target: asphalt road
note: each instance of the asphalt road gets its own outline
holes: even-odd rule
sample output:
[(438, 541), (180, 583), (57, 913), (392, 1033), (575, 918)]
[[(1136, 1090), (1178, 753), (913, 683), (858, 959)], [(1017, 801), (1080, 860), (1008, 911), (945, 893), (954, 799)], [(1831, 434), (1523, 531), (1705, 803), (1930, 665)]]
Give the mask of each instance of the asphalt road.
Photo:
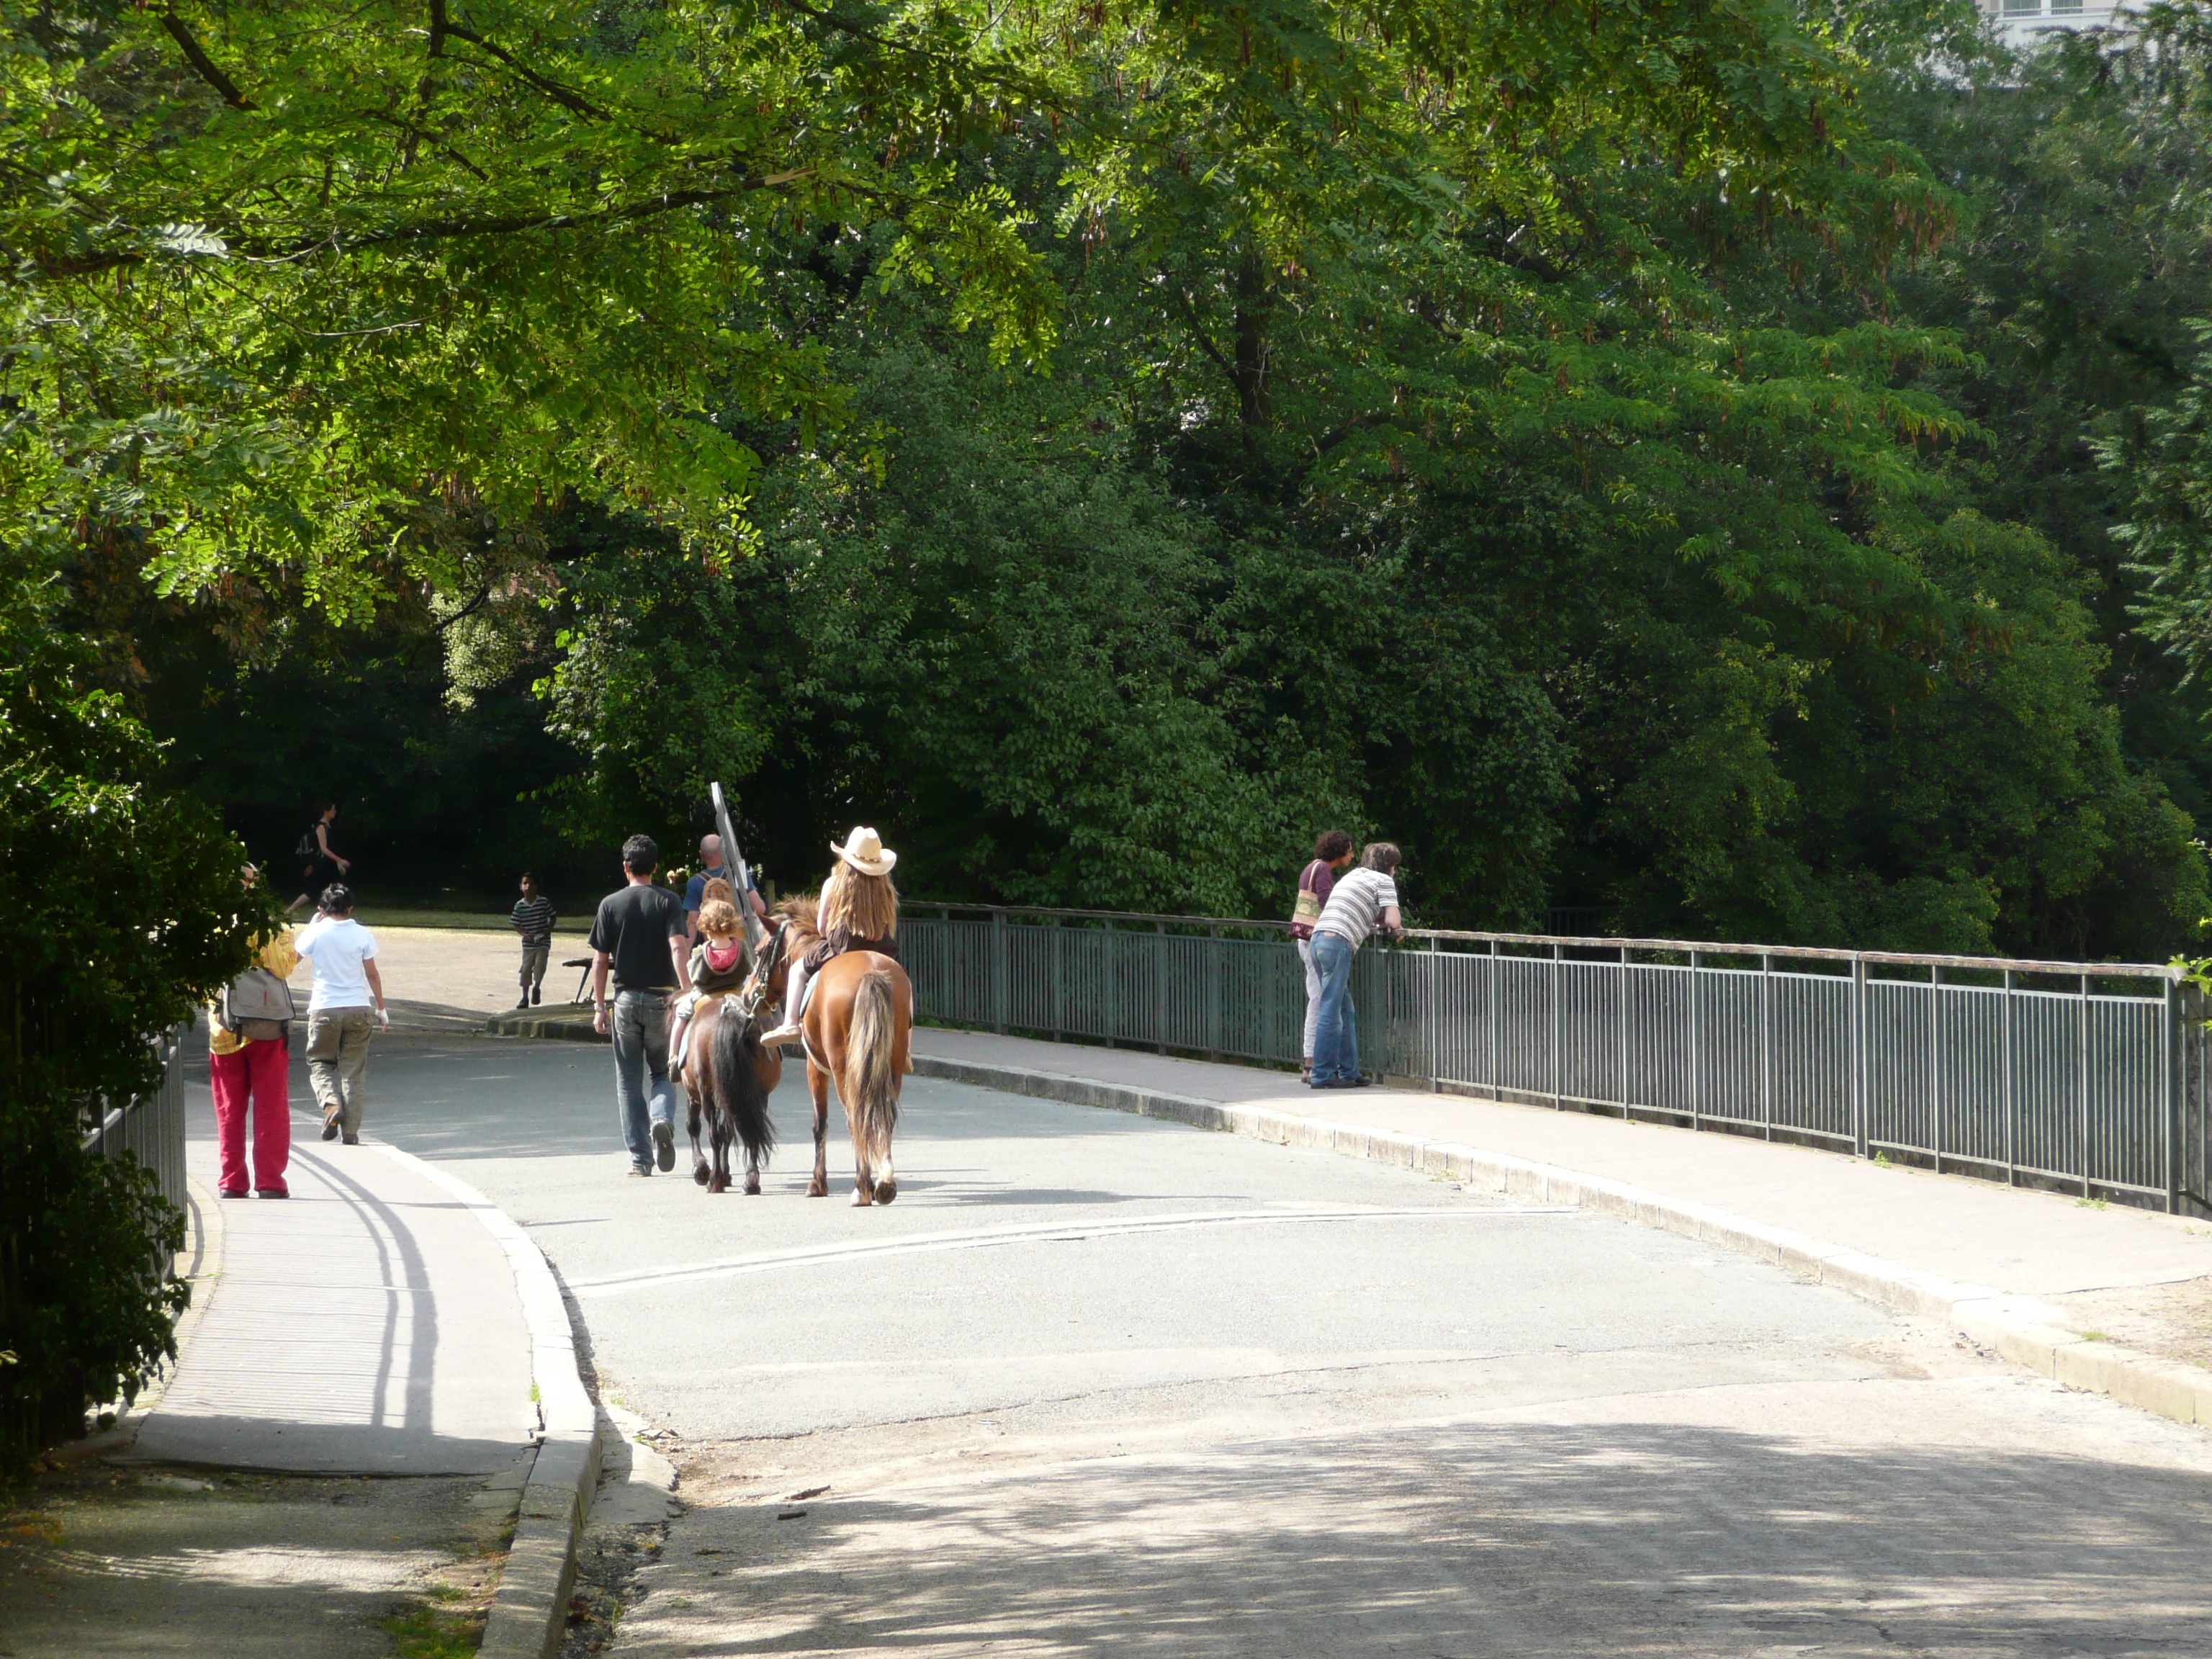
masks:
[[(759, 1198), (708, 1197), (686, 1177), (627, 1178), (603, 1048), (463, 1037), (390, 1039), (374, 1059), (370, 1131), (453, 1167), (532, 1230), (579, 1301), (607, 1393), (681, 1437), (686, 1513), (641, 1580), (611, 1651), (647, 1656), (788, 1652), (1279, 1654), (2175, 1654), (2207, 1648), (2202, 1542), (2212, 1510), (2212, 1440), (2017, 1371), (1936, 1331), (1698, 1243), (1591, 1215), (1477, 1200), (1419, 1175), (1094, 1110), (910, 1079), (897, 1152), (902, 1195), (889, 1210), (803, 1198), (809, 1154), (804, 1094), (788, 1083), (775, 1104), (787, 1143)], [(832, 1190), (851, 1158), (833, 1108)]]

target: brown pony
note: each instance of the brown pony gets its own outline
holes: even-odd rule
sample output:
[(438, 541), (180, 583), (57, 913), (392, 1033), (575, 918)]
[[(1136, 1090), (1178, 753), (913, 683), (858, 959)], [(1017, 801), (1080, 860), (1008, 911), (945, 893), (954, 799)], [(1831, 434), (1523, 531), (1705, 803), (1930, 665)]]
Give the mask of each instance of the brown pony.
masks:
[[(815, 1164), (808, 1196), (828, 1195), (825, 1143), (830, 1087), (834, 1080), (847, 1116), (855, 1156), (854, 1206), (890, 1203), (898, 1192), (890, 1148), (903, 1075), (909, 1070), (910, 984), (896, 960), (873, 951), (849, 951), (832, 958), (812, 975), (813, 993), (801, 1024), (813, 1113)], [(818, 941), (817, 901), (808, 896), (782, 900), (775, 912), (782, 925), (763, 963), (767, 995), (781, 1000), (791, 965)]]
[[(754, 1024), (750, 985), (744, 993), (705, 998), (696, 1009), (690, 1029), (683, 1079), (689, 1102), (688, 1125), (695, 1158), (694, 1179), (713, 1194), (724, 1193), (731, 1184), (730, 1150), (733, 1140), (742, 1142), (747, 1158), (744, 1192), (757, 1195), (761, 1191), (760, 1168), (775, 1146), (768, 1100), (781, 1078), (780, 1051), (762, 1046)], [(713, 1154), (712, 1168), (701, 1151), (700, 1132), (702, 1111), (708, 1121)]]

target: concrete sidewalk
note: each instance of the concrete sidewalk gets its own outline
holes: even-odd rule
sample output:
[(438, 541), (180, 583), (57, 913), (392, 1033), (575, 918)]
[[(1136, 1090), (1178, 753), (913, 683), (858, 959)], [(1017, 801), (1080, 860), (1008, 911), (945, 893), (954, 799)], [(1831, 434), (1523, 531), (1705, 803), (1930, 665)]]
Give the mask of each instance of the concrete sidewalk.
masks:
[[(313, 1114), (299, 1109), (296, 1094), (289, 1200), (216, 1200), (224, 1235), (218, 1273), (198, 1287), (201, 1309), (185, 1340), (174, 1372), (126, 1455), (133, 1461), (296, 1473), (403, 1475), (489, 1474), (512, 1465), (536, 1438), (532, 1345), (514, 1279), (501, 1244), (458, 1199), (370, 1140), (354, 1146), (319, 1141)], [(211, 1104), (194, 1088), (186, 1169), (204, 1193), (216, 1187)]]
[[(2075, 1369), (2138, 1356), (2151, 1364), (2212, 1364), (2212, 1224), (2139, 1211), (1728, 1134), (1394, 1088), (1313, 1091), (1284, 1072), (927, 1027), (914, 1034), (918, 1067), (926, 1073), (1134, 1110), (1493, 1183), (1591, 1204), (1800, 1265), (1828, 1262), (1827, 1278), (1898, 1304), (1971, 1316), (2001, 1312), (2008, 1327), (2045, 1332), (2022, 1350), (2046, 1356), (2035, 1368), (2055, 1375), (2054, 1351), (2072, 1345)], [(2212, 1424), (2212, 1373), (2199, 1370), (2177, 1385), (2200, 1389)]]
[[(323, 1502), (308, 1480), (374, 1477), (379, 1492), (424, 1494), (388, 1504), (389, 1551), (331, 1570), (351, 1589), (373, 1598), (432, 1583), (432, 1607), (411, 1615), (436, 1624), (464, 1602), (448, 1636), (501, 1659), (550, 1654), (563, 1630), (578, 1539), (600, 1471), (600, 1439), (559, 1284), (542, 1253), (514, 1222), (467, 1185), (374, 1137), (374, 1087), (367, 1131), (358, 1146), (322, 1140), (296, 1038), (290, 1084), (293, 1137), (286, 1200), (218, 1199), (214, 1121), (204, 1036), (188, 1055), (186, 1163), (194, 1212), (194, 1304), (178, 1328), (179, 1358), (151, 1403), (82, 1453), (150, 1471), (143, 1480), (164, 1491), (229, 1492), (243, 1479), (273, 1482), (272, 1525), (285, 1502)], [(166, 1583), (176, 1524), (58, 1495), (82, 1528), (117, 1540), (112, 1555), (75, 1561), (75, 1604), (46, 1609), (66, 1652), (76, 1626), (111, 1614), (191, 1634), (183, 1650), (206, 1651), (202, 1626), (233, 1616), (220, 1601)], [(242, 1522), (192, 1582), (258, 1585), (286, 1537)], [(283, 1652), (335, 1651), (316, 1615), (289, 1614), (258, 1633)], [(207, 1471), (206, 1482), (157, 1472)], [(360, 1631), (381, 1637), (372, 1611)]]

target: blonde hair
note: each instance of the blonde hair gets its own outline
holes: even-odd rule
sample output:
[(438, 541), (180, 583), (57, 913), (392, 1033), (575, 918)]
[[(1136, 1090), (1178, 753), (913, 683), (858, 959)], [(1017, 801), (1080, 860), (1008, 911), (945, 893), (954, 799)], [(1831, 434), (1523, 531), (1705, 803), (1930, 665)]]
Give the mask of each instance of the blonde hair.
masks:
[(705, 903), (709, 901), (719, 900), (734, 904), (736, 895), (732, 884), (726, 878), (715, 877), (708, 880), (702, 888), (702, 915)]
[[(718, 937), (726, 937), (737, 934), (740, 929), (739, 914), (734, 903), (727, 897), (716, 896), (704, 898), (699, 914), (700, 927), (703, 933)], [(709, 887), (721, 886), (727, 891), (727, 884), (715, 882), (708, 884)]]
[(821, 890), (817, 923), (823, 938), (842, 928), (854, 938), (882, 939), (894, 937), (896, 932), (898, 895), (889, 876), (867, 874), (841, 860)]

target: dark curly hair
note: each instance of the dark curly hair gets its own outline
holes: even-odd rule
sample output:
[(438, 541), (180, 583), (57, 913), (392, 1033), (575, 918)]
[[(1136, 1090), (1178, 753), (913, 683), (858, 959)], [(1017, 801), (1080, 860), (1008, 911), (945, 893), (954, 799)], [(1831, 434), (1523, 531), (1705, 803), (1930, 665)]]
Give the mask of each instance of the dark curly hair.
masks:
[(1322, 833), (1315, 843), (1314, 857), (1321, 861), (1331, 863), (1352, 851), (1352, 840), (1346, 831), (1337, 829), (1331, 829)]

